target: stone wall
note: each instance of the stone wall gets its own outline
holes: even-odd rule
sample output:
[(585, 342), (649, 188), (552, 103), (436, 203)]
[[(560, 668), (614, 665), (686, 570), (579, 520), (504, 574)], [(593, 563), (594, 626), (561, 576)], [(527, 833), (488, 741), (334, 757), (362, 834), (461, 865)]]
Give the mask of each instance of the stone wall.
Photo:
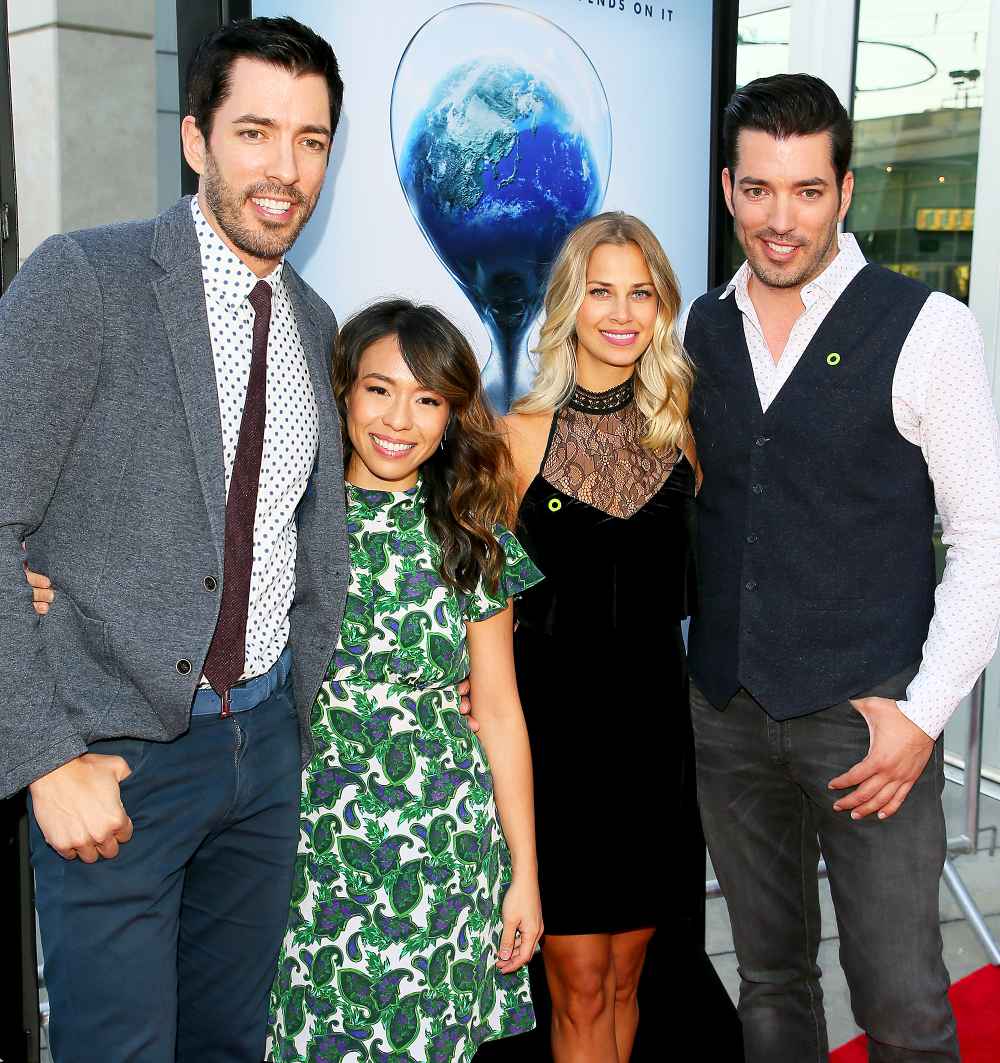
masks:
[(157, 120), (154, 0), (8, 0), (9, 35), (19, 232), (19, 257), (22, 262), (40, 242), (51, 234), (109, 222), (153, 215), (157, 205)]

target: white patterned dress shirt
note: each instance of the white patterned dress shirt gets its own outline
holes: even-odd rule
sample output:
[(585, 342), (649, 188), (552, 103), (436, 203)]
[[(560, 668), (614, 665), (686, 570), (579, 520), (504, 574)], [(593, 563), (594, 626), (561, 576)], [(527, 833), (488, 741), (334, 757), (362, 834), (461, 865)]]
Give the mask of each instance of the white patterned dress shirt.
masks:
[[(920, 311), (901, 350), (891, 387), (894, 422), (902, 437), (923, 451), (942, 527), (942, 541), (949, 547), (943, 578), (936, 591), (934, 613), (923, 649), (921, 666), (899, 706), (904, 715), (935, 739), (995, 652), (1000, 631), (1000, 434), (985, 366), (982, 334), (968, 307), (942, 293), (933, 291)], [(772, 358), (748, 290), (750, 267), (745, 261), (719, 298), (734, 297), (742, 314), (745, 337), (762, 409), (766, 411), (794, 369), (829, 310), (867, 262), (853, 235), (841, 234), (838, 254), (825, 271), (801, 290), (804, 311), (795, 322), (778, 362)], [(682, 337), (687, 315), (678, 325)]]
[[(267, 353), (266, 416), (253, 541), (253, 563), (249, 599), (244, 679), (265, 673), (276, 662), (287, 642), (289, 629), (288, 615), (295, 588), (296, 533), (295, 512), (312, 472), (318, 447), (318, 412), (305, 357), (289, 297), (282, 279), (283, 260), (265, 280), (273, 289)], [(200, 246), (207, 312), (220, 408), (227, 494), (232, 474), (251, 364), (254, 312), (246, 298), (259, 279), (223, 242), (204, 217), (194, 196), (190, 203)]]

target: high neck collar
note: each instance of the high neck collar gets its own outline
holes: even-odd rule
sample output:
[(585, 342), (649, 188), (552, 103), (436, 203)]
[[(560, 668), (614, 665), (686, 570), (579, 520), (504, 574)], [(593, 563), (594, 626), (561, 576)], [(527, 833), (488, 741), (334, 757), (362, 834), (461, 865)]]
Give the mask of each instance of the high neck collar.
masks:
[(568, 406), (575, 411), (593, 415), (601, 415), (618, 411), (629, 405), (634, 400), (634, 374), (617, 386), (601, 392), (589, 391), (577, 383), (568, 401)]
[(379, 509), (388, 508), (398, 503), (408, 501), (412, 503), (418, 501), (421, 495), (422, 481), (418, 479), (418, 483), (409, 489), (398, 491), (392, 491), (364, 488), (345, 481), (348, 503), (362, 505), (369, 509)]

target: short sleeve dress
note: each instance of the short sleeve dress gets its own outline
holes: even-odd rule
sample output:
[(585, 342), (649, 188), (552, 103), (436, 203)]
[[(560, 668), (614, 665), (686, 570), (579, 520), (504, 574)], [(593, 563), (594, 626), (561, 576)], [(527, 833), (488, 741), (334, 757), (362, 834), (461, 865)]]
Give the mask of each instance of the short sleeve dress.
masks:
[(464, 623), (488, 618), (542, 577), (508, 529), (496, 529), (507, 561), (496, 593), (481, 584), (472, 594), (457, 593), (438, 576), (440, 551), (429, 532), (420, 483), (410, 491), (393, 493), (346, 486), (351, 578), (340, 643), (311, 713), (315, 753), (304, 772), (300, 838), (290, 915), (272, 995), (267, 1047), (269, 1060), (329, 1063), (347, 1058), (398, 1063), (408, 1060), (469, 1061), (482, 1042), (531, 1029), (535, 1023), (525, 968), (505, 976), (495, 967), (502, 924), (500, 906), (510, 875), (510, 859), (497, 816), (489, 767), (482, 749), (459, 712), (456, 684), (469, 673)]

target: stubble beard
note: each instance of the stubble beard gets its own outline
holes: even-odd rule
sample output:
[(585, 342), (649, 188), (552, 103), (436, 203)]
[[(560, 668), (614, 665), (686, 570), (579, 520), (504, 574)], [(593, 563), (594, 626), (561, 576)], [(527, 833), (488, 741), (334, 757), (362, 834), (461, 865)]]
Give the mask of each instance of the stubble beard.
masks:
[[(209, 152), (203, 178), (205, 199), (223, 233), (237, 249), (258, 259), (277, 262), (288, 252), (313, 213), (319, 197), (318, 191), (311, 201), (300, 190), (266, 182), (258, 182), (237, 193), (222, 177), (213, 155)], [(275, 222), (271, 228), (266, 220), (261, 220), (259, 228), (248, 225), (242, 215), (242, 207), (252, 197), (268, 196), (292, 200), (299, 207), (292, 229)]]
[[(804, 263), (793, 273), (782, 272), (775, 268), (756, 248), (756, 240), (760, 237), (767, 239), (764, 232), (754, 234), (744, 247), (751, 270), (759, 281), (768, 287), (782, 289), (799, 287), (813, 279), (821, 273), (830, 259), (831, 248), (837, 245), (837, 223), (836, 219)], [(805, 249), (810, 245), (800, 245)]]

